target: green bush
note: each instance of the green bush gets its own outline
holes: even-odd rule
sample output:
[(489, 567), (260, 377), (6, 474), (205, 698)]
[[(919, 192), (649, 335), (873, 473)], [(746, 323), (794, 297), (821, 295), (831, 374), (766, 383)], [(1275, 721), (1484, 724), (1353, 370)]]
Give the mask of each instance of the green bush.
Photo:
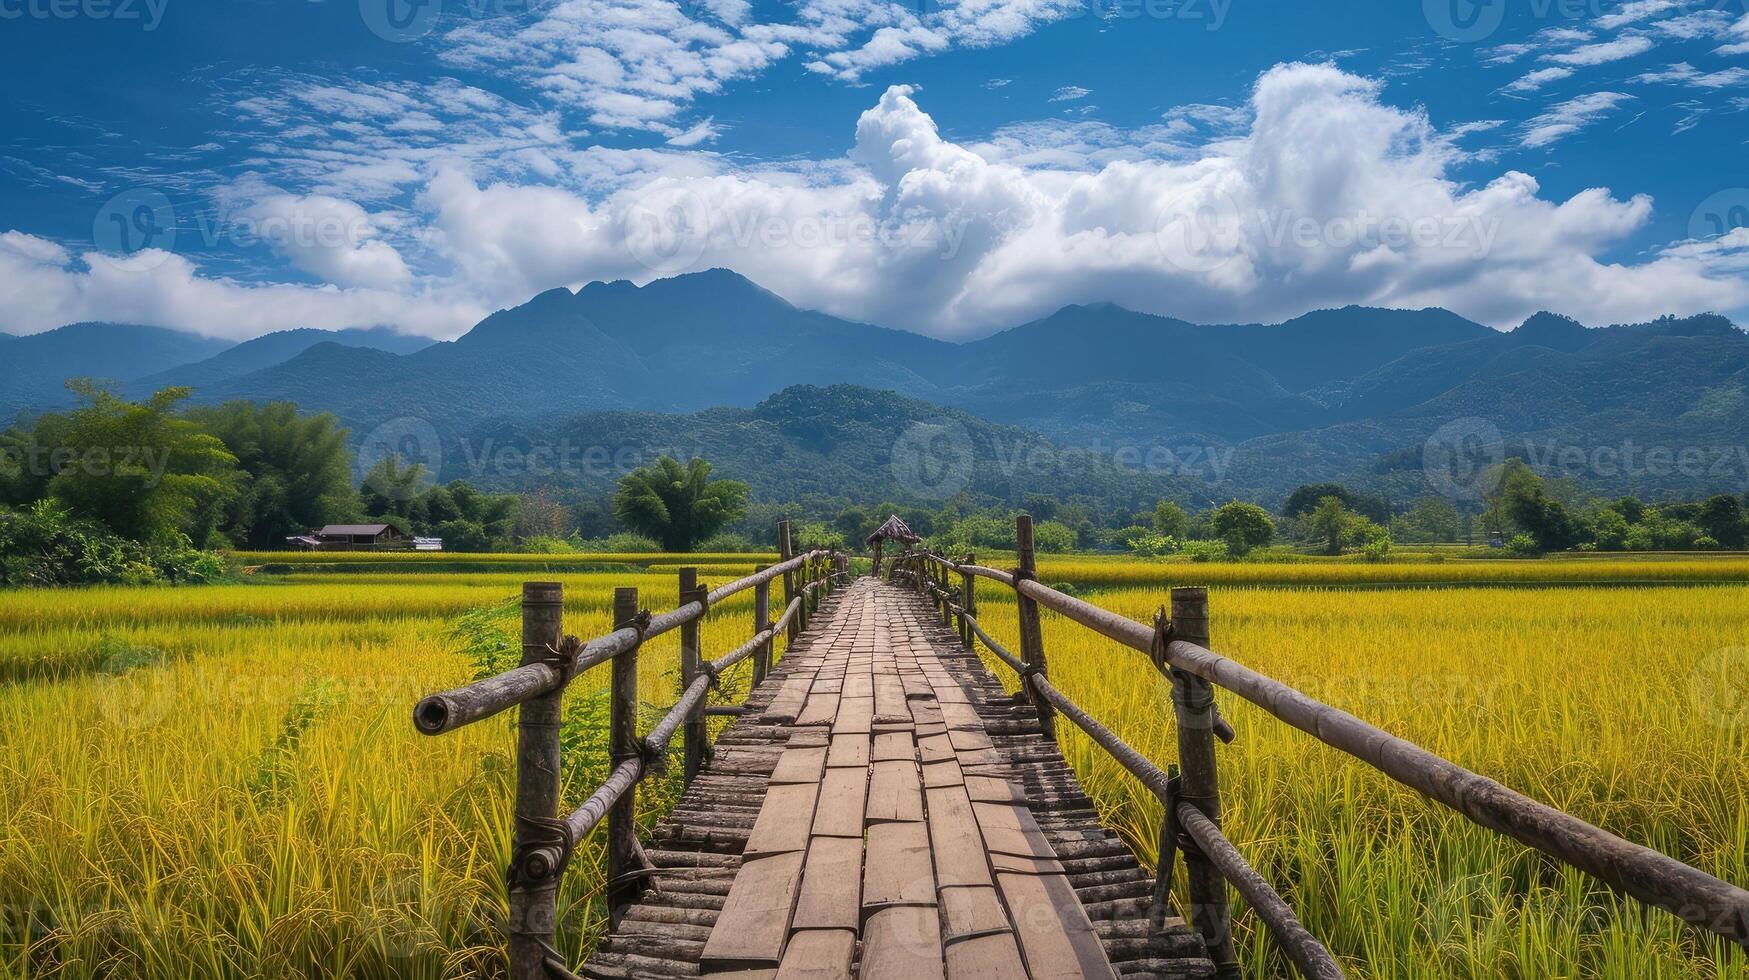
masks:
[(54, 586), (96, 584), (201, 583), (215, 580), (226, 572), (219, 558), (193, 548), (186, 538), (176, 534), (153, 546), (121, 538), (94, 521), (74, 519), (64, 507), (46, 499), (21, 512), (0, 508), (0, 584), (15, 586)]
[(660, 543), (646, 536), (629, 532), (618, 532), (602, 538), (584, 540), (580, 544), (580, 551), (590, 553), (627, 554), (663, 553), (664, 549)]

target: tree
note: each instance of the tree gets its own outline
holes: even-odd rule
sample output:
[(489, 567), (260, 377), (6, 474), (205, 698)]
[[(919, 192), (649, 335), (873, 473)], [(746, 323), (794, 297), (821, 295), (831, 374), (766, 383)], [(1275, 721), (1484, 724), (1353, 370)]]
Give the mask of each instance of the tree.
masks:
[(14, 452), (22, 452), (22, 462), (8, 483), (8, 491), (20, 505), (50, 496), (64, 504), (73, 518), (95, 521), (125, 539), (167, 545), (186, 537), (202, 543), (220, 522), (223, 508), (238, 491), (237, 460), (221, 441), (175, 413), (177, 406), (191, 394), (187, 387), (166, 388), (142, 403), (130, 402), (94, 382), (73, 379), (67, 385), (83, 402), (68, 412), (43, 414), (29, 430), (13, 435)]
[(1073, 551), (1078, 543), (1077, 535), (1074, 529), (1063, 523), (1056, 521), (1043, 521), (1034, 526), (1034, 544), (1037, 551), (1044, 553), (1064, 553)]
[(1211, 524), (1213, 532), (1226, 543), (1229, 551), (1235, 555), (1244, 555), (1254, 548), (1267, 544), (1274, 538), (1275, 527), (1267, 511), (1257, 505), (1234, 500), (1215, 510)]
[(1694, 522), (1721, 547), (1732, 549), (1743, 548), (1745, 541), (1746, 531), (1744, 509), (1737, 497), (1721, 494), (1709, 498), (1703, 502)]
[(739, 481), (710, 479), (711, 463), (697, 457), (684, 464), (665, 455), (650, 466), (636, 469), (621, 479), (615, 497), (615, 514), (624, 525), (659, 540), (667, 551), (687, 551), (738, 517), (745, 511), (748, 487)]
[(1282, 511), (1285, 517), (1302, 518), (1313, 511), (1325, 497), (1335, 497), (1349, 510), (1381, 523), (1390, 520), (1390, 508), (1388, 502), (1380, 497), (1352, 491), (1340, 484), (1332, 483), (1301, 485), (1289, 495)]
[(281, 546), (286, 536), (351, 517), (358, 511), (359, 501), (351, 482), (351, 458), (347, 443), (348, 433), (331, 413), (300, 415), (292, 402), (277, 402), (261, 405), (242, 400), (189, 410), (187, 417), (218, 438), (238, 462), (242, 475), (238, 493), (226, 508), (224, 532), (234, 544), (256, 548)]
[(1464, 534), (1465, 518), (1451, 503), (1441, 498), (1429, 497), (1420, 500), (1406, 513), (1393, 519), (1391, 525), (1393, 537), (1403, 541), (1420, 541), (1445, 543), (1457, 541)]
[(1579, 527), (1561, 503), (1547, 496), (1542, 479), (1524, 463), (1515, 460), (1516, 466), (1509, 466), (1501, 492), (1506, 512), (1514, 523), (1530, 536), (1542, 552), (1563, 550), (1573, 547), (1580, 539)]
[(1189, 518), (1185, 511), (1175, 501), (1165, 500), (1158, 503), (1153, 513), (1153, 527), (1160, 535), (1181, 540), (1186, 537), (1189, 526)]

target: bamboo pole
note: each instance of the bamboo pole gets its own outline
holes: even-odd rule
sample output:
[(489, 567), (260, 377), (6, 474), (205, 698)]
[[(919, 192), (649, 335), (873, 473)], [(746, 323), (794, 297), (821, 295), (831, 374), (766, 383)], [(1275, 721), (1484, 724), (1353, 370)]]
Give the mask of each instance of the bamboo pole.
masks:
[[(777, 524), (777, 533), (780, 558), (786, 562), (795, 556), (791, 535), (791, 523), (786, 519)], [(794, 570), (784, 572), (784, 589), (783, 600), (786, 607), (795, 599), (798, 593), (797, 577)], [(793, 646), (800, 631), (799, 623), (792, 619), (786, 631), (786, 649)]]
[[(555, 689), (522, 702), (518, 723), (517, 778), (512, 854), (507, 891), (509, 914), (508, 956), (511, 980), (546, 980), (545, 959), (556, 932), (556, 897), (563, 859), (553, 857), (550, 831), (543, 833), (543, 823), (555, 820), (560, 792), (560, 733), (562, 689)], [(561, 583), (525, 582), (522, 599), (522, 664), (544, 661), (561, 642), (563, 589)]]
[[(1214, 727), (1215, 711), (1213, 690), (1208, 680), (1176, 667), (1170, 671), (1173, 688), (1172, 698), (1177, 720), (1179, 761), (1183, 777), (1177, 800), (1203, 814), (1218, 829), (1221, 811)], [(1220, 871), (1192, 840), (1180, 839), (1185, 861), (1192, 923), (1203, 938), (1220, 977), (1239, 977), (1238, 966), (1232, 943), (1230, 908), (1226, 883)], [(1210, 642), (1207, 588), (1181, 587), (1171, 589), (1171, 622), (1174, 637), (1205, 646)]]
[[(640, 882), (628, 875), (638, 867), (636, 854), (639, 846), (635, 821), (636, 788), (628, 788), (608, 809), (606, 899), (611, 923), (616, 926), (627, 907), (635, 901), (640, 891)], [(616, 769), (629, 762), (641, 759), (636, 732), (638, 700), (637, 683), (638, 648), (634, 648), (612, 661), (610, 720), (610, 758)], [(620, 587), (615, 590), (613, 610), (616, 623), (631, 621), (638, 613), (638, 590), (634, 587)]]
[[(1016, 597), (1022, 659), (1030, 672), (1044, 673), (1047, 668), (1038, 603), (1017, 589)], [(1021, 513), (1016, 520), (1016, 533), (1018, 564), (1014, 577), (1017, 584), (1022, 580), (1036, 581), (1036, 563), (1032, 517)], [(1036, 710), (1043, 733), (1047, 738), (1055, 739), (1055, 708), (1032, 688), (1029, 678), (1022, 676), (1022, 686), (1028, 700)]]
[[(755, 635), (770, 629), (770, 580), (763, 580), (755, 587), (754, 608), (754, 629)], [(770, 670), (772, 647), (771, 641), (767, 638), (755, 653), (752, 686), (756, 688), (764, 681)], [(755, 571), (763, 571), (765, 566), (761, 566)]]
[[(702, 711), (694, 711), (685, 723), (683, 738), (684, 767), (683, 772), (684, 785), (689, 785), (702, 766), (706, 748), (706, 726)], [(685, 692), (699, 675), (701, 620), (696, 619), (680, 627), (681, 659), (681, 693)], [(705, 591), (698, 586), (697, 567), (683, 567), (678, 571), (679, 589), (679, 602), (683, 605), (704, 600)]]
[[(976, 580), (972, 573), (961, 571), (961, 605), (962, 611), (959, 622), (961, 643), (968, 650), (975, 648), (970, 621), (976, 618), (977, 610), (975, 585)], [(968, 553), (965, 564), (974, 563), (975, 556)]]

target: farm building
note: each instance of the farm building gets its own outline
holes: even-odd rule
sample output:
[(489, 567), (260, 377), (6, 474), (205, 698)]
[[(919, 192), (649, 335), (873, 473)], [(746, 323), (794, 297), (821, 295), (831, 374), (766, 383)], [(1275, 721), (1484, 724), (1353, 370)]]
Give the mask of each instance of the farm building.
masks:
[(391, 550), (411, 547), (411, 542), (400, 528), (392, 524), (328, 525), (304, 535), (291, 536), (286, 539), (291, 547), (311, 550)]

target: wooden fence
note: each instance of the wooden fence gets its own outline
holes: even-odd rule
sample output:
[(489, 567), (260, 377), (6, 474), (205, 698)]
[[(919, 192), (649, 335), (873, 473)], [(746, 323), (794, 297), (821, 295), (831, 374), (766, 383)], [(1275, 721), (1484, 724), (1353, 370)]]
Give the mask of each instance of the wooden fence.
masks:
[[(827, 550), (795, 554), (789, 522), (778, 525), (781, 561), (714, 590), (698, 584), (695, 569), (680, 569), (679, 606), (656, 616), (640, 609), (637, 588), (615, 589), (613, 632), (585, 642), (562, 633), (562, 586), (558, 583), (525, 583), (522, 600), (522, 659), (518, 667), (468, 685), (422, 699), (414, 709), (415, 728), (427, 735), (443, 734), (520, 704), (512, 858), (506, 873), (509, 905), (508, 952), (512, 980), (542, 980), (573, 975), (553, 946), (558, 885), (575, 845), (606, 818), (607, 904), (612, 921), (639, 896), (651, 866), (636, 836), (635, 788), (645, 776), (663, 767), (676, 732), (683, 734), (684, 779), (690, 784), (706, 754), (706, 715), (741, 713), (739, 707), (706, 708), (706, 697), (722, 672), (751, 657), (755, 687), (770, 669), (774, 638), (783, 633), (792, 642), (837, 579), (848, 574), (847, 557)], [(569, 815), (559, 815), (562, 763), (560, 756), (561, 699), (566, 685), (585, 671), (604, 663), (611, 665), (610, 751), (613, 770), (600, 787)], [(682, 693), (673, 708), (644, 737), (637, 736), (637, 656), (642, 643), (677, 628), (681, 637)], [(752, 637), (713, 661), (701, 657), (699, 627), (712, 606), (749, 589), (755, 590)], [(770, 583), (782, 578), (785, 610), (771, 622)]]
[[(1288, 905), (1222, 834), (1216, 741), (1231, 742), (1234, 731), (1221, 719), (1212, 693), (1217, 686), (1470, 819), (1594, 876), (1616, 889), (1749, 949), (1749, 892), (1654, 850), (1638, 845), (1516, 792), (1210, 650), (1207, 589), (1172, 588), (1170, 616), (1163, 608), (1147, 626), (1038, 583), (1031, 519), (1023, 514), (1017, 521), (1018, 567), (1011, 572), (977, 565), (971, 557), (956, 563), (937, 553), (913, 550), (895, 561), (894, 570), (934, 600), (945, 625), (957, 623), (961, 642), (970, 649), (977, 640), (1020, 676), (1023, 693), (1050, 734), (1058, 716), (1068, 719), (1162, 800), (1165, 812), (1154, 906), (1156, 921), (1166, 914), (1176, 854), (1184, 855), (1191, 919), (1222, 976), (1237, 976), (1227, 889), (1229, 882), (1243, 896), (1302, 975), (1320, 980), (1345, 976), (1327, 949), (1301, 925)], [(1170, 678), (1178, 735), (1179, 764), (1163, 771), (1050, 684), (1039, 611), (1042, 607), (1145, 655)], [(1015, 591), (1019, 626), (1019, 656), (991, 638), (977, 620), (976, 579), (992, 580)]]

